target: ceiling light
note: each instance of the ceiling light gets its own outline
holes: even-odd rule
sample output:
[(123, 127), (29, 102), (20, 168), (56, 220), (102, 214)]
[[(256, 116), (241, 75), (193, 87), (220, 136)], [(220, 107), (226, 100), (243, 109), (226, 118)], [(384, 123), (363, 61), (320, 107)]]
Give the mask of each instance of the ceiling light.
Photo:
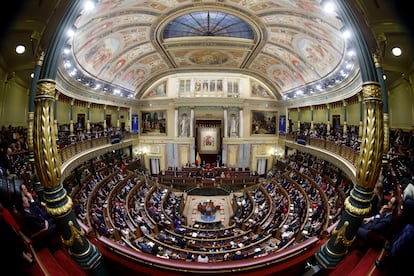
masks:
[(95, 3), (92, 1), (87, 1), (84, 6), (85, 10), (89, 11), (94, 9), (95, 7)]
[(395, 48), (392, 48), (392, 54), (397, 57), (400, 56), (401, 56), (402, 53), (401, 48), (397, 47), (393, 47)]
[(73, 37), (75, 33), (76, 32), (72, 29), (69, 29), (67, 32), (68, 37)]
[(17, 45), (15, 50), (17, 54), (23, 54), (25, 51), (26, 47), (23, 45)]
[(352, 33), (348, 30), (342, 30), (342, 37), (346, 39), (350, 38), (351, 34)]
[(335, 7), (333, 3), (329, 1), (323, 1), (320, 3), (325, 2), (322, 5), (325, 12), (329, 13), (333, 13), (335, 11)]
[(386, 80), (387, 78), (387, 77), (384, 73), (383, 75), (383, 79)]
[(30, 75), (30, 76), (33, 80), (34, 77), (34, 75), (33, 71)]

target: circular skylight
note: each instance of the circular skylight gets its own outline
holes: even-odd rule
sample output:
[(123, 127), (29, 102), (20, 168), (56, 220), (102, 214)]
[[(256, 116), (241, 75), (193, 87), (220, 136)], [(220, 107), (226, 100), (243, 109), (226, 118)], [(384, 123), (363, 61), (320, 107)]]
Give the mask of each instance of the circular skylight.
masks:
[(226, 13), (214, 11), (202, 11), (198, 12), (194, 12), (186, 14), (175, 19), (168, 24), (163, 33), (164, 39), (177, 37), (198, 36), (209, 36), (232, 37), (251, 39), (254, 39), (254, 33), (249, 24), (237, 17)]

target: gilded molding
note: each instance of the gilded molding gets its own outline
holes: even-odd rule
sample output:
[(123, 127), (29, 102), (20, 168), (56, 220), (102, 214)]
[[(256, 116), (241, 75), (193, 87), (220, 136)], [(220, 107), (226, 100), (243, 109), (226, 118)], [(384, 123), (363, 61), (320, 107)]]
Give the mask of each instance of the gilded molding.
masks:
[(61, 216), (68, 213), (72, 209), (73, 205), (72, 199), (69, 197), (66, 198), (68, 199), (67, 201), (63, 206), (57, 207), (49, 207), (47, 204), (46, 207), (47, 212), (53, 216)]
[(349, 200), (349, 197), (345, 199), (344, 203), (345, 209), (349, 211), (350, 213), (355, 214), (361, 217), (366, 216), (371, 210), (371, 206), (369, 206), (366, 208), (359, 208), (352, 205)]
[(55, 82), (51, 80), (40, 80), (37, 85), (35, 103), (34, 130), (34, 147), (36, 171), (40, 181), (45, 188), (53, 188), (60, 182), (61, 176), (61, 168), (60, 159), (57, 148), (56, 139), (56, 131), (53, 123), (54, 119), (55, 86)]
[(363, 91), (365, 108), (364, 113), (364, 130), (356, 170), (356, 179), (358, 184), (364, 188), (369, 189), (373, 189), (379, 175), (381, 168), (378, 164), (381, 164), (383, 149), (383, 142), (384, 138), (383, 127), (383, 113), (381, 89), (378, 83), (371, 82), (373, 83), (368, 83), (363, 86)]
[(42, 51), (39, 56), (37, 60), (36, 61), (36, 65), (38, 66), (42, 66), (43, 64), (44, 59), (45, 55), (45, 53), (46, 52)]
[(382, 67), (382, 58), (380, 53), (374, 53), (373, 56), (375, 67), (378, 68)]
[(356, 236), (353, 237), (353, 239), (349, 240), (346, 238), (346, 231), (349, 225), (349, 221), (345, 221), (341, 228), (337, 230), (333, 230), (332, 235), (335, 236), (336, 234), (335, 242), (334, 240), (334, 245), (336, 245), (340, 242), (342, 242), (344, 246), (348, 247), (349, 246), (355, 241)]
[(66, 246), (71, 247), (72, 247), (76, 239), (77, 242), (78, 241), (79, 244), (83, 245), (83, 241), (82, 236), (84, 236), (85, 232), (84, 233), (83, 229), (78, 230), (74, 225), (73, 221), (69, 221), (68, 224), (70, 231), (71, 235), (69, 239), (66, 240), (62, 238), (62, 241)]
[(34, 114), (33, 112), (29, 112), (28, 115), (28, 129), (27, 133), (28, 137), (27, 136), (28, 147), (29, 151), (33, 151), (33, 134)]
[(379, 100), (382, 100), (382, 94), (380, 84), (376, 82), (367, 82), (362, 85), (362, 93), (364, 100), (375, 98)]
[(384, 121), (384, 151), (383, 149), (384, 154), (388, 153), (389, 149), (389, 138), (390, 134), (389, 125), (389, 115), (388, 113), (384, 113), (383, 117)]

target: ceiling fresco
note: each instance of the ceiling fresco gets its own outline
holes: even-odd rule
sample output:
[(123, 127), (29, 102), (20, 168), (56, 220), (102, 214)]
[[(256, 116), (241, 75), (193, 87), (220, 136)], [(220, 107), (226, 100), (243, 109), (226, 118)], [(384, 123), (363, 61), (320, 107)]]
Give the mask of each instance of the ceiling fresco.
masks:
[(76, 64), (76, 73), (67, 69), (68, 74), (101, 81), (127, 91), (137, 97), (144, 95), (144, 88), (147, 81), (153, 81), (162, 76), (179, 72), (197, 72), (217, 70), (248, 74), (269, 85), (275, 97), (279, 99), (298, 89), (308, 89), (312, 85), (322, 84), (324, 80), (329, 81), (340, 72), (342, 82), (355, 67), (347, 56), (348, 42), (343, 38), (341, 30), (343, 26), (335, 13), (327, 13), (322, 9), (320, 1), (306, 0), (267, 1), (263, 0), (183, 1), (106, 0), (97, 2), (95, 9), (82, 12), (74, 24), (76, 31), (74, 36), (67, 42), (71, 50), (71, 58)]

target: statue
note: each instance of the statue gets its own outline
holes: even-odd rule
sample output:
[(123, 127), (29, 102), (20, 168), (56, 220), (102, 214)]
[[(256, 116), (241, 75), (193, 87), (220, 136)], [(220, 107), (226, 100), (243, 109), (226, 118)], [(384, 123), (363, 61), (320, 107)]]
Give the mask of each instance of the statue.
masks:
[(187, 122), (187, 115), (185, 114), (183, 114), (181, 118), (181, 120), (180, 124), (181, 128), (180, 137), (186, 137), (188, 136), (187, 129), (188, 129)]
[(230, 118), (230, 137), (237, 137), (238, 135), (238, 122), (237, 118), (233, 113)]

